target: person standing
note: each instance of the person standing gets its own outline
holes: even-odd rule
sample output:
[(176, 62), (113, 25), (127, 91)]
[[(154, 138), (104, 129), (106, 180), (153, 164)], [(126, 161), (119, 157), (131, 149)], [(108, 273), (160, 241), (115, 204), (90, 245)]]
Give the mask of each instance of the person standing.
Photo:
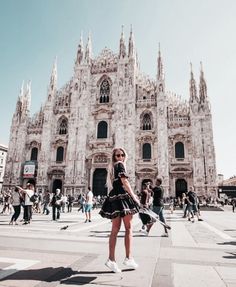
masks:
[(79, 201), (78, 200), (80, 207), (78, 209), (78, 213), (81, 209), (83, 214), (84, 212), (86, 199), (84, 194), (80, 194)]
[(118, 266), (115, 259), (115, 252), (117, 237), (119, 231), (121, 226), (122, 220), (125, 228), (125, 250), (126, 256), (123, 264), (130, 268), (135, 269), (139, 266), (131, 256), (132, 238), (132, 220), (133, 214), (139, 212), (140, 203), (138, 198), (133, 191), (130, 184), (128, 180), (128, 176), (126, 172), (125, 165), (127, 158), (127, 154), (123, 148), (115, 148), (112, 153), (111, 163), (107, 177), (107, 183), (108, 189), (112, 189), (108, 196), (105, 200), (99, 213), (103, 217), (110, 219), (112, 219), (112, 227), (109, 239), (109, 257), (105, 264), (110, 270), (116, 273), (122, 272)]
[(59, 219), (60, 219), (61, 200), (61, 193), (60, 189), (56, 189), (56, 190), (53, 196), (51, 201), (52, 209), (52, 220), (55, 221)]
[(91, 222), (91, 211), (93, 207), (93, 194), (90, 187), (88, 187), (88, 191), (86, 195), (85, 210), (85, 214), (86, 218), (85, 223), (87, 222)]
[(73, 196), (69, 194), (67, 197), (67, 203), (68, 201), (67, 208), (68, 213), (71, 212), (72, 212), (73, 205), (74, 201), (74, 197)]
[[(150, 203), (151, 193), (149, 189), (150, 184), (144, 183), (143, 186), (141, 193), (140, 202), (143, 211), (139, 213), (139, 216), (141, 220), (144, 227), (143, 229), (143, 226), (141, 232), (143, 232), (147, 237), (149, 233), (151, 228), (155, 222), (156, 220), (152, 217), (149, 214)], [(145, 227), (146, 225), (146, 229), (145, 231)]]
[[(164, 190), (162, 186), (161, 187), (162, 181), (162, 179), (161, 178), (157, 178), (156, 181), (156, 185), (153, 189), (153, 212), (155, 212), (159, 217), (160, 221), (166, 224), (163, 211), (164, 211)], [(168, 232), (166, 227), (164, 225), (164, 234), (161, 236), (165, 237), (168, 237)]]
[(31, 183), (27, 183), (26, 188), (27, 189), (20, 188), (22, 187), (17, 187), (24, 195), (24, 213), (23, 217), (24, 223), (22, 224), (29, 224), (31, 222), (32, 216), (32, 209), (33, 201), (31, 199), (34, 194), (34, 185)]
[(49, 208), (48, 208), (50, 201), (50, 195), (49, 190), (46, 190), (44, 195), (43, 198), (43, 214), (47, 213), (46, 214), (47, 216), (50, 212)]
[(13, 225), (13, 222), (15, 225), (19, 225), (17, 223), (17, 220), (20, 214), (21, 210), (21, 198), (22, 198), (18, 188), (16, 186), (12, 195), (11, 202), (14, 210), (14, 214), (12, 215), (11, 220), (9, 223), (9, 225)]
[(234, 214), (235, 210), (236, 200), (233, 198), (231, 201), (232, 207), (232, 211)]

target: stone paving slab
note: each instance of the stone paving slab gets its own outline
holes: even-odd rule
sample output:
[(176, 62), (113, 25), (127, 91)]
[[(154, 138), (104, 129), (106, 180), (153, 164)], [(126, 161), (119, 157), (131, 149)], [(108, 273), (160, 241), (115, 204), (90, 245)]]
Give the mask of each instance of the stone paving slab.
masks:
[[(215, 268), (219, 275), (224, 281), (227, 285), (228, 286), (236, 286), (236, 269), (235, 267), (231, 267), (217, 266)], [(236, 257), (235, 258), (236, 260)]]
[(174, 286), (177, 287), (183, 287), (187, 286), (196, 287), (225, 287), (225, 285), (223, 281), (220, 277), (219, 275), (213, 267), (209, 266), (204, 266), (185, 264), (178, 264), (174, 263), (173, 265), (174, 281)]

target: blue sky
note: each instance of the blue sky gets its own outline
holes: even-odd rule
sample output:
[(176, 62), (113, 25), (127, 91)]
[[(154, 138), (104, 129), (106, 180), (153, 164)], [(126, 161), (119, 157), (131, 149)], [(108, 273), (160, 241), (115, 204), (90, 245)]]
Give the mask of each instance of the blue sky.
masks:
[(190, 60), (193, 64), (193, 71), (197, 82), (199, 78), (200, 61), (202, 61), (208, 88), (208, 93), (211, 103), (213, 119), (214, 138), (216, 153), (217, 172), (224, 174), (226, 178), (236, 174), (235, 167), (236, 155), (235, 151), (236, 141), (235, 129), (236, 121), (235, 113), (236, 95), (235, 89), (236, 71), (236, 40), (235, 36), (236, 20), (235, 14), (236, 8), (236, 1), (232, 0), (125, 0), (25, 0), (0, 0), (0, 91), (1, 95), (0, 118), (0, 143), (8, 144), (11, 121), (20, 89), (23, 80), (32, 82), (32, 92), (31, 113), (38, 111), (41, 104), (45, 102), (47, 89), (55, 56), (58, 58), (58, 88), (62, 86), (71, 78), (81, 31), (83, 31), (85, 44), (87, 40), (88, 32), (91, 31), (93, 48), (93, 53), (96, 57), (102, 49), (106, 46), (116, 52), (118, 51), (121, 28), (123, 24), (127, 42), (131, 23), (133, 28), (141, 69), (144, 73), (150, 75), (154, 80), (156, 73), (156, 61), (159, 41), (160, 42), (164, 63), (167, 89), (181, 95), (187, 100), (189, 95)]

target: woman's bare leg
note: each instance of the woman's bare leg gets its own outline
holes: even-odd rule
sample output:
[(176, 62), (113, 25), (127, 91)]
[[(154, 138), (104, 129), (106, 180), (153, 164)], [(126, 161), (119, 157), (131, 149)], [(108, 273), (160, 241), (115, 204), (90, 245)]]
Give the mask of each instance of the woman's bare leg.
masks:
[(133, 215), (131, 214), (129, 215), (125, 215), (127, 216), (123, 217), (123, 220), (125, 228), (125, 244), (126, 258), (130, 258), (131, 254), (132, 235), (132, 227), (131, 222), (132, 224), (132, 219)]
[(119, 217), (117, 217), (112, 220), (112, 228), (109, 240), (109, 258), (111, 261), (115, 261), (115, 249), (116, 245), (117, 235), (120, 229), (121, 223), (121, 218)]

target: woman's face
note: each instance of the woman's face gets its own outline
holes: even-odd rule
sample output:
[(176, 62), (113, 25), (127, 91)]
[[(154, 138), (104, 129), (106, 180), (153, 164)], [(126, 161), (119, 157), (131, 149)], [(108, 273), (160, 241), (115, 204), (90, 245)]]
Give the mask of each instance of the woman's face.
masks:
[(114, 154), (114, 156), (115, 162), (120, 161), (124, 162), (125, 158), (125, 153), (121, 150), (116, 150)]

